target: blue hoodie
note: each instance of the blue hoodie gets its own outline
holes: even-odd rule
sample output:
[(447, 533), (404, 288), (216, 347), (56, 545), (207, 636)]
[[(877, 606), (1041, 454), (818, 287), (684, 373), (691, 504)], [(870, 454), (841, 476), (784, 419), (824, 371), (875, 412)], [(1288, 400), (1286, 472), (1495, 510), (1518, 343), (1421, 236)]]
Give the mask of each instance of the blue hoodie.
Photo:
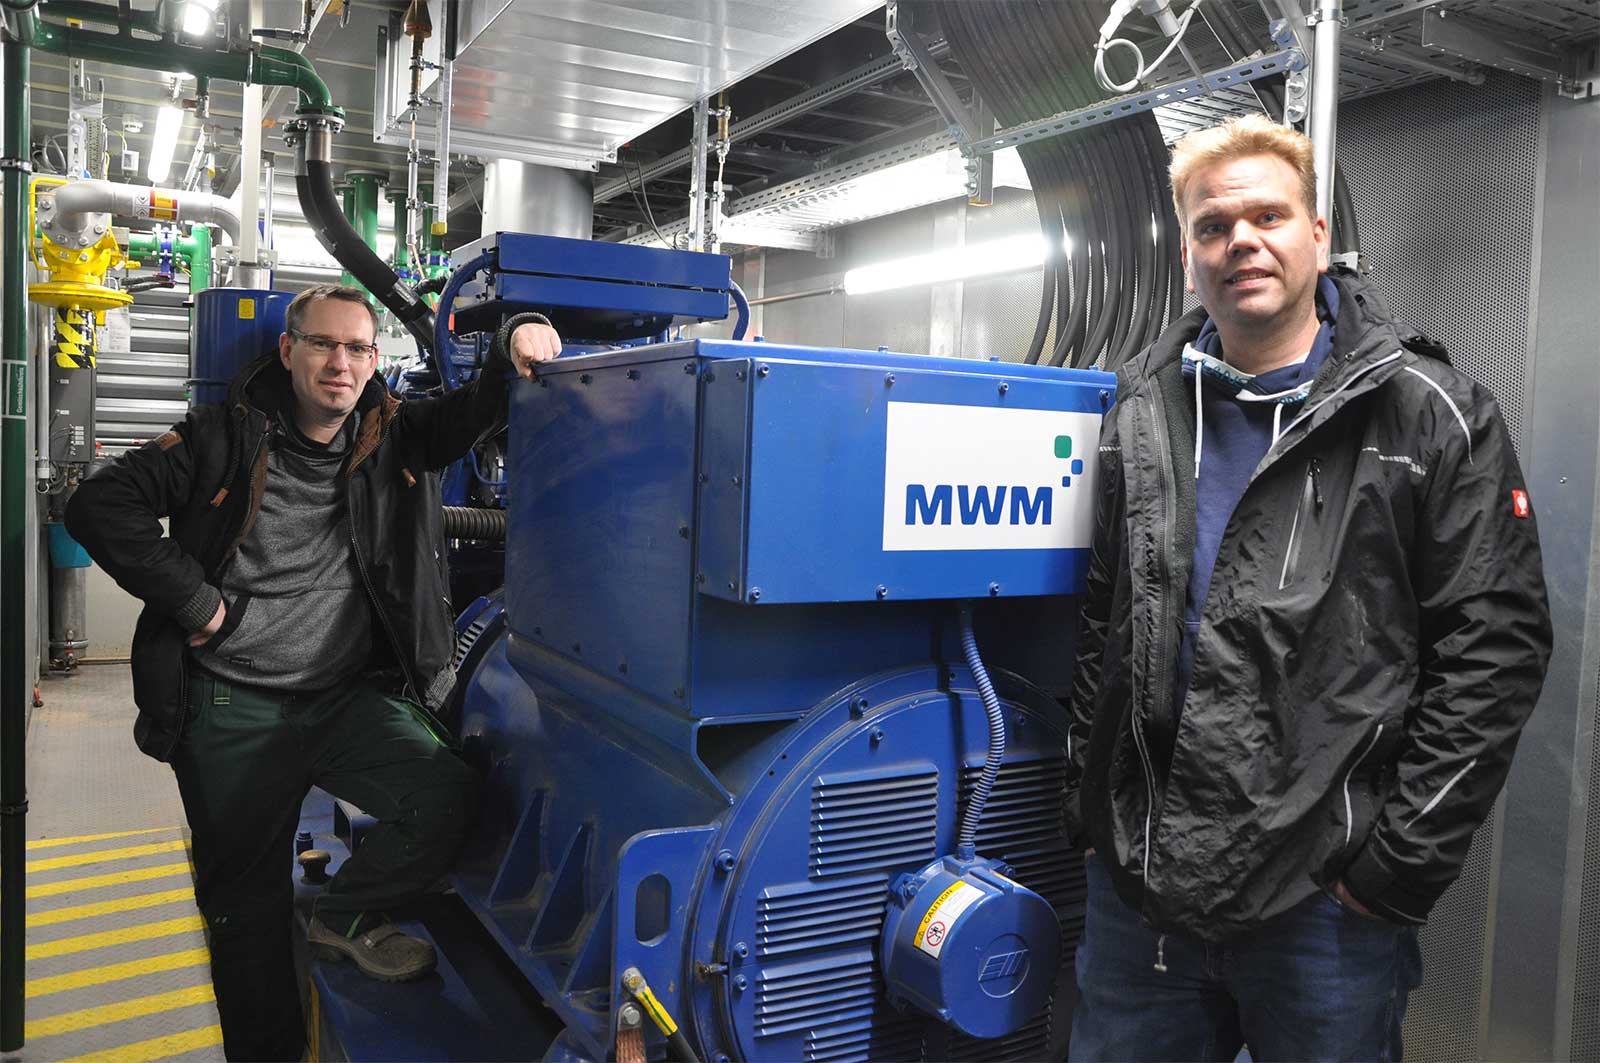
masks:
[(1321, 326), (1304, 361), (1252, 376), (1225, 364), (1220, 336), (1209, 317), (1183, 355), (1182, 375), (1196, 394), (1196, 536), (1174, 696), (1175, 711), (1180, 714), (1192, 674), (1194, 645), (1220, 544), (1233, 512), (1257, 466), (1283, 429), (1300, 414), (1318, 371), (1331, 350), (1340, 297), (1331, 279), (1320, 276), (1315, 297)]

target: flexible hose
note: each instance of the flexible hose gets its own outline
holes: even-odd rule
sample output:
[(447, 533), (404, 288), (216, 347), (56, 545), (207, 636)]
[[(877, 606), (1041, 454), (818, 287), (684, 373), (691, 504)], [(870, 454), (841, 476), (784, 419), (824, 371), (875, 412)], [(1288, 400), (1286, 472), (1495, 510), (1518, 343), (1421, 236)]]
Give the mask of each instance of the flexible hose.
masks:
[(452, 357), (453, 343), (451, 329), (453, 305), (461, 287), (478, 272), (494, 263), (496, 253), (490, 248), (454, 271), (442, 291), (433, 319), (432, 352), (441, 382), (446, 391), (454, 390), (459, 384), (454, 375), (455, 369)]
[(740, 286), (730, 279), (731, 295), (738, 314), (734, 330), (731, 338), (736, 341), (743, 340), (747, 332), (750, 320), (750, 305), (748, 299)]
[(320, 242), (351, 275), (390, 310), (425, 351), (434, 341), (433, 317), (426, 304), (405, 286), (394, 271), (361, 239), (345, 217), (334, 190), (331, 164), (307, 158), (296, 179), (298, 199)]
[(507, 531), (507, 515), (505, 510), (473, 507), (442, 506), (444, 537), (493, 542), (505, 542)]
[(976, 837), (984, 808), (997, 781), (1006, 747), (1006, 729), (999, 701), (979, 652), (972, 624), (971, 605), (963, 605), (960, 611), (960, 621), (962, 648), (985, 709), (989, 726), (989, 749), (981, 775), (966, 806), (958, 836), (957, 857), (962, 860), (972, 860), (976, 854)]

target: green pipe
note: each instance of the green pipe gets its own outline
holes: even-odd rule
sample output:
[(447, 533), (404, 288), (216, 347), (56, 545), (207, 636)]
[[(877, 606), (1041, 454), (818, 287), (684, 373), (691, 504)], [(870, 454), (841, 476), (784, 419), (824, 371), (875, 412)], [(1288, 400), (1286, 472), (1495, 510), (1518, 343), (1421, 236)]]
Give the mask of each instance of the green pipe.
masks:
[(189, 260), (190, 266), (190, 294), (195, 295), (210, 287), (212, 280), (212, 236), (210, 228), (206, 225), (196, 224), (191, 226), (191, 239), (193, 246)]
[[(154, 70), (186, 72), (194, 76), (250, 84), (291, 86), (300, 92), (299, 113), (317, 112), (342, 116), (342, 111), (333, 105), (331, 94), (308, 60), (296, 53), (281, 49), (264, 47), (240, 52), (216, 51), (172, 41), (155, 42), (134, 38), (125, 26), (116, 34), (92, 32), (40, 22), (32, 46), (63, 56)], [(106, 16), (96, 13), (93, 17), (103, 21)], [(93, 9), (104, 5), (86, 4)]]
[[(354, 227), (355, 221), (355, 195), (353, 186), (348, 184), (341, 184), (334, 189), (340, 197), (343, 215), (346, 221)], [(345, 287), (359, 287), (353, 275), (348, 269), (344, 269), (341, 274), (341, 285)]]
[[(119, 26), (123, 24), (123, 13), (113, 6), (84, 0), (50, 0), (48, 10), (52, 16), (103, 25)], [(133, 29), (152, 34), (167, 36), (167, 31), (163, 29), (158, 11), (129, 11), (127, 24)]]
[[(191, 236), (174, 238), (171, 245), (173, 254), (188, 265), (190, 294), (196, 294), (211, 286), (211, 253), (212, 243), (209, 227), (196, 223), (191, 229)], [(128, 243), (128, 254), (130, 258), (142, 261), (160, 258), (160, 243), (157, 237), (147, 234), (131, 234)]]
[(395, 239), (394, 244), (393, 267), (398, 273), (410, 268), (409, 249), (406, 245), (405, 238), (407, 216), (405, 191), (401, 189), (391, 189), (387, 195), (394, 211), (393, 230)]
[(26, 770), (25, 744), (28, 703), (26, 627), (26, 511), (34, 505), (27, 467), (29, 459), (26, 419), (29, 398), (26, 271), (28, 247), (26, 162), (29, 152), (30, 104), (30, 51), (20, 40), (3, 42), (4, 85), (0, 134), (0, 238), (0, 363), (4, 394), (0, 404), (0, 755), (0, 1051), (13, 1052), (21, 1048), (24, 1040)]
[[(348, 182), (344, 199), (346, 218), (365, 244), (375, 252), (377, 244), (379, 188), (381, 184), (386, 183), (386, 175), (369, 171), (347, 171), (345, 177)], [(376, 302), (376, 296), (369, 292), (369, 297)]]

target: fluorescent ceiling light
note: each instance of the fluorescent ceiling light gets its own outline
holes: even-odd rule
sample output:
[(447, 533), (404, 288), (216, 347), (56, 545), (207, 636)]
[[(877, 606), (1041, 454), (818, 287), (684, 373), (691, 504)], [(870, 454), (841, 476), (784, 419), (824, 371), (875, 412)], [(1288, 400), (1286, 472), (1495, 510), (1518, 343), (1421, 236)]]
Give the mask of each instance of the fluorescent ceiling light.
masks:
[(184, 33), (190, 36), (207, 36), (214, 25), (217, 0), (187, 0), (184, 10), (182, 28)]
[(159, 185), (168, 179), (179, 132), (183, 124), (184, 112), (182, 108), (171, 105), (163, 105), (158, 113), (146, 170), (147, 178), (154, 184)]
[(847, 294), (855, 295), (1034, 268), (1043, 265), (1046, 246), (1043, 236), (1029, 234), (980, 244), (954, 247), (936, 252), (850, 270), (845, 274), (843, 282)]

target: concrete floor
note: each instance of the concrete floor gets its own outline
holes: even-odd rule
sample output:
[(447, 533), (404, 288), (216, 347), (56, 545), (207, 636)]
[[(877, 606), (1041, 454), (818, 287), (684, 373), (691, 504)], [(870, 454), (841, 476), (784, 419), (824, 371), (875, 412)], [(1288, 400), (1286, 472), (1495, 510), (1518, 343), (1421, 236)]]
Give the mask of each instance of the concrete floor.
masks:
[(43, 706), (33, 711), (28, 736), (28, 817), (26, 1045), (7, 1058), (34, 1063), (135, 1063), (147, 1060), (211, 1061), (224, 1059), (201, 921), (194, 901), (187, 833), (178, 791), (170, 769), (137, 751), (131, 734), (135, 712), (127, 665), (94, 665), (42, 683)]

